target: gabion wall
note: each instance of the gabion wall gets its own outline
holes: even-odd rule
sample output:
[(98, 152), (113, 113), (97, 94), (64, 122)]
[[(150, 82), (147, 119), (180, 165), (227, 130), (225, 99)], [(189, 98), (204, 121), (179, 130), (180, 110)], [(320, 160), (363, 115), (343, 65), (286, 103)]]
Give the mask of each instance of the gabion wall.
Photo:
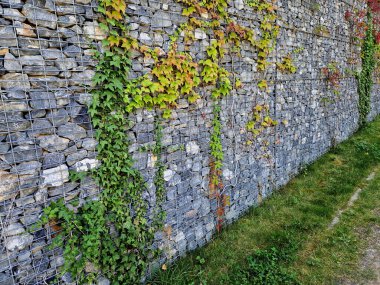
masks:
[[(0, 0), (0, 221), (1, 233), (0, 256), (0, 284), (44, 284), (53, 280), (63, 262), (60, 250), (46, 247), (51, 241), (51, 233), (44, 229), (33, 229), (44, 207), (52, 200), (64, 198), (66, 202), (78, 199), (80, 205), (100, 192), (89, 176), (78, 182), (70, 182), (69, 171), (80, 172), (96, 168), (98, 164), (95, 151), (96, 146), (87, 107), (95, 64), (91, 56), (91, 49), (100, 47), (99, 43), (105, 36), (98, 26), (95, 0)], [(345, 10), (352, 9), (353, 1), (278, 0), (281, 32), (273, 59), (278, 61), (290, 52), (299, 49), (299, 53), (292, 55), (298, 70), (294, 75), (282, 74), (273, 67), (265, 75), (271, 86), (270, 96), (264, 100), (256, 85), (261, 76), (256, 72), (255, 53), (249, 45), (243, 45), (242, 57), (226, 57), (223, 62), (227, 69), (239, 75), (244, 86), (222, 100), (222, 138), (225, 155), (223, 174), (225, 190), (231, 197), (231, 206), (227, 208), (226, 221), (230, 222), (287, 182), (305, 165), (313, 161), (335, 144), (347, 138), (358, 128), (358, 101), (356, 79), (346, 75), (341, 81), (340, 95), (334, 95), (321, 75), (321, 68), (335, 61), (341, 71), (352, 67), (350, 57), (359, 61), (360, 51), (350, 40), (350, 30), (344, 19)], [(215, 231), (216, 202), (208, 198), (209, 148), (212, 114), (211, 102), (208, 98), (208, 89), (199, 90), (203, 98), (193, 105), (181, 100), (171, 119), (165, 121), (163, 142), (166, 149), (163, 158), (167, 168), (164, 177), (168, 194), (163, 208), (167, 213), (166, 227), (171, 227), (171, 236), (157, 232), (157, 246), (163, 249), (163, 259), (173, 259), (208, 242)], [(185, 18), (181, 15), (182, 7), (174, 1), (131, 0), (127, 10), (129, 16), (131, 35), (146, 45), (168, 50), (169, 37)], [(154, 155), (141, 151), (141, 146), (153, 144), (154, 112), (142, 110), (131, 116), (134, 124), (128, 131), (132, 145), (130, 150), (136, 161), (136, 167), (143, 173), (148, 185), (147, 199), (151, 205), (155, 205), (154, 170)], [(282, 123), (270, 129), (248, 145), (246, 127), (254, 106), (264, 102), (269, 103), (272, 117)], [(230, 2), (229, 12), (240, 24), (258, 30), (258, 17), (240, 0)], [(210, 39), (203, 31), (196, 31), (196, 41), (190, 51), (194, 58), (203, 59)], [(152, 69), (152, 63), (134, 52), (131, 78), (143, 74)], [(371, 120), (380, 112), (379, 87), (375, 86), (372, 98)], [(321, 26), (326, 26), (330, 34), (318, 35), (314, 32)], [(65, 275), (60, 282), (75, 283), (69, 276)], [(269, 147), (263, 147), (263, 140), (269, 141)], [(108, 284), (107, 280), (100, 278), (99, 283)]]

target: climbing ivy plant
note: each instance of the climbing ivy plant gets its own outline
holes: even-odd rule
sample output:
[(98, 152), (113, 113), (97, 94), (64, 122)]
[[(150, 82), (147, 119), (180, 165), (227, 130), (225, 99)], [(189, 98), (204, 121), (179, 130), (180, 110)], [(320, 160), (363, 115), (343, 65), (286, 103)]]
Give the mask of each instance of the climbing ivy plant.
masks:
[(375, 55), (376, 49), (376, 45), (375, 38), (373, 32), (372, 16), (370, 12), (367, 17), (368, 17), (368, 28), (365, 37), (363, 41), (361, 54), (362, 62), (362, 67), (361, 71), (357, 73), (358, 88), (359, 100), (359, 125), (361, 126), (365, 124), (371, 107), (371, 92), (373, 84), (373, 75), (376, 65)]
[[(220, 230), (223, 222), (224, 208), (230, 201), (224, 193), (221, 173), (223, 162), (223, 150), (221, 140), (222, 125), (220, 121), (221, 99), (231, 92), (234, 84), (237, 89), (241, 86), (241, 81), (219, 64), (228, 52), (240, 56), (241, 41), (248, 41), (257, 51), (257, 69), (264, 72), (270, 64), (268, 58), (274, 48), (279, 28), (276, 24), (276, 9), (273, 3), (265, 0), (248, 0), (248, 5), (262, 15), (260, 35), (255, 35), (253, 31), (236, 23), (229, 15), (227, 9), (227, 0), (176, 0), (184, 5), (182, 13), (188, 19), (172, 35), (168, 52), (142, 45), (128, 34), (125, 11), (127, 6), (124, 0), (100, 0), (98, 10), (103, 15), (100, 26), (108, 35), (102, 43), (104, 52), (94, 52), (97, 63), (92, 100), (89, 110), (99, 143), (97, 150), (101, 166), (91, 173), (102, 191), (98, 198), (87, 201), (82, 205), (65, 205), (65, 201), (61, 200), (50, 204), (44, 211), (42, 223), (48, 225), (53, 232), (53, 246), (63, 247), (65, 262), (62, 273), (68, 272), (81, 283), (94, 283), (100, 273), (110, 279), (112, 284), (138, 284), (146, 272), (148, 263), (159, 253), (151, 247), (155, 233), (161, 226), (165, 216), (160, 206), (164, 198), (165, 190), (163, 177), (164, 167), (161, 157), (162, 147), (162, 119), (168, 119), (180, 98), (185, 97), (191, 104), (201, 98), (197, 91), (198, 87), (211, 86), (210, 96), (213, 102), (210, 168), (210, 197), (217, 199), (217, 229)], [(149, 210), (143, 194), (147, 191), (144, 179), (140, 172), (133, 167), (134, 162), (130, 154), (127, 131), (130, 125), (129, 114), (141, 108), (156, 109), (158, 115), (155, 120), (155, 145), (152, 150), (155, 160), (156, 174), (154, 178), (157, 205), (153, 212)], [(145, 59), (153, 60), (154, 64), (150, 72), (135, 79), (129, 79), (129, 69), (132, 64), (128, 54), (132, 49), (141, 53)], [(206, 31), (213, 37), (206, 51), (207, 57), (197, 63), (186, 50), (196, 39), (196, 33)], [(185, 51), (179, 51), (178, 43), (181, 39), (186, 44)], [(265, 118), (264, 124), (274, 125), (274, 120)], [(259, 88), (265, 87), (267, 83), (263, 80), (259, 84)]]
[[(92, 102), (89, 109), (93, 124), (96, 129), (96, 139), (100, 142), (97, 148), (98, 158), (101, 162), (101, 166), (92, 173), (102, 191), (99, 198), (95, 200), (89, 201), (73, 210), (68, 208), (62, 200), (52, 204), (44, 210), (43, 224), (58, 224), (58, 228), (61, 232), (53, 238), (53, 246), (63, 247), (65, 262), (62, 273), (68, 272), (74, 277), (78, 278), (79, 283), (94, 283), (99, 273), (110, 279), (113, 284), (138, 284), (146, 271), (147, 265), (157, 252), (150, 247), (163, 216), (158, 213), (153, 218), (153, 223), (149, 221), (147, 202), (143, 199), (143, 194), (146, 190), (145, 182), (140, 172), (133, 167), (134, 162), (129, 152), (127, 130), (129, 125), (128, 116), (131, 108), (129, 103), (136, 91), (130, 88), (136, 83), (128, 79), (128, 75), (131, 62), (128, 55), (128, 51), (139, 46), (136, 41), (128, 36), (125, 20), (126, 3), (120, 0), (100, 1), (98, 11), (104, 15), (101, 26), (109, 35), (103, 42), (104, 53), (96, 52), (95, 57), (98, 62), (94, 79), (95, 86), (92, 92)], [(163, 187), (160, 178), (163, 172), (162, 167), (159, 161), (156, 180), (158, 185), (157, 196), (162, 197)], [(161, 148), (159, 131), (157, 131), (158, 142), (155, 151), (156, 156), (160, 155)]]
[(345, 18), (350, 24), (353, 31), (353, 39), (361, 45), (361, 54), (362, 66), (360, 71), (356, 75), (358, 83), (359, 105), (358, 103), (359, 115), (359, 125), (363, 126), (366, 122), (367, 117), (370, 111), (371, 94), (374, 72), (376, 68), (376, 60), (375, 56), (380, 43), (380, 2), (376, 0), (361, 0), (365, 7), (351, 11), (346, 11)]

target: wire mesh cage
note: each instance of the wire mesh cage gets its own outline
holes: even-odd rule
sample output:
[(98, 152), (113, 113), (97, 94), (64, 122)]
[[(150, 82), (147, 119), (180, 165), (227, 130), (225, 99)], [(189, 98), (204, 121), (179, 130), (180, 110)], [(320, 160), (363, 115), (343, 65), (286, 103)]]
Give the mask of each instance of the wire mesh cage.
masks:
[[(48, 247), (55, 234), (54, 223), (48, 227), (33, 227), (40, 219), (44, 208), (52, 201), (63, 199), (69, 205), (75, 200), (79, 206), (91, 199), (96, 199), (101, 191), (90, 175), (74, 180), (75, 174), (98, 168), (95, 134), (88, 112), (96, 64), (93, 55), (95, 50), (102, 51), (101, 42), (106, 36), (99, 25), (96, 0), (0, 0), (0, 221), (1, 233), (0, 256), (0, 284), (21, 284), (74, 283), (75, 279), (65, 274), (56, 279), (64, 261), (61, 249)], [(350, 3), (343, 1), (321, 1), (319, 10), (311, 9), (311, 1), (279, 1), (279, 23), (281, 30), (276, 48), (271, 56), (271, 62), (279, 62), (290, 53), (298, 69), (295, 74), (281, 73), (274, 64), (265, 74), (259, 74), (255, 66), (256, 53), (249, 44), (244, 43), (239, 57), (231, 49), (220, 62), (232, 75), (241, 79), (243, 86), (221, 100), (222, 143), (225, 155), (223, 168), (224, 192), (230, 196), (231, 204), (226, 210), (226, 222), (232, 222), (247, 209), (283, 185), (305, 165), (314, 160), (331, 146), (349, 136), (356, 128), (358, 120), (356, 82), (354, 76), (348, 73), (340, 79), (339, 95), (333, 94), (320, 70), (331, 62), (339, 62), (341, 71), (354, 67), (347, 60), (347, 54), (358, 58), (361, 50), (350, 40), (348, 27), (343, 20), (343, 15)], [(202, 99), (191, 105), (184, 99), (179, 100), (171, 118), (163, 122), (163, 145), (165, 149), (162, 158), (165, 165), (166, 197), (163, 208), (167, 214), (165, 224), (171, 226), (173, 235), (170, 239), (158, 234), (156, 245), (164, 250), (163, 258), (175, 258), (210, 241), (215, 228), (216, 202), (208, 198), (208, 184), (212, 111), (209, 88), (203, 87), (198, 89)], [(184, 20), (181, 4), (171, 1), (150, 1), (142, 0), (129, 3), (127, 9), (130, 34), (142, 44), (168, 51), (169, 37)], [(129, 117), (133, 124), (127, 131), (132, 155), (135, 160), (135, 167), (141, 171), (147, 182), (146, 198), (151, 206), (155, 205), (154, 156), (150, 151), (141, 151), (141, 147), (154, 144), (154, 110), (138, 110)], [(268, 104), (270, 116), (279, 122), (275, 127), (266, 129), (257, 139), (248, 132), (246, 126), (257, 104)], [(251, 10), (232, 3), (229, 12), (236, 22), (259, 33), (257, 28), (260, 18)], [(204, 59), (211, 37), (205, 32), (190, 47), (179, 41), (179, 49), (187, 50), (195, 60)], [(153, 64), (138, 54), (131, 52), (132, 63), (130, 77), (134, 78), (150, 71)], [(376, 85), (372, 99), (372, 117), (378, 113), (380, 102)], [(257, 85), (263, 78), (269, 82), (269, 93), (261, 92)], [(330, 34), (317, 34), (314, 29), (320, 25), (327, 27)]]

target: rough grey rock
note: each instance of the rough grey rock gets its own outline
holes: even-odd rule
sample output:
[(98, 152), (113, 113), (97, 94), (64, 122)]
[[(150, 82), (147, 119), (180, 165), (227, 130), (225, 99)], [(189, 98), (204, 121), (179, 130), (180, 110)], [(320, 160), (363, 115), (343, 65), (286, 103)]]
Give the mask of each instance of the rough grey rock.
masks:
[(53, 66), (26, 66), (23, 68), (23, 72), (28, 75), (33, 76), (50, 76), (59, 75), (60, 71), (55, 67)]
[(55, 62), (56, 66), (62, 71), (70, 70), (78, 66), (77, 65), (75, 58), (64, 58), (62, 59), (57, 59)]
[(82, 143), (82, 147), (87, 150), (93, 150), (91, 151), (95, 150), (95, 149), (98, 144), (98, 143), (95, 139), (91, 138), (85, 138)]
[(52, 109), (57, 108), (57, 106), (54, 94), (49, 92), (36, 92), (34, 91), (30, 93), (31, 102), (30, 100), (30, 106), (35, 109)]
[(84, 105), (88, 105), (90, 104), (92, 99), (92, 95), (89, 93), (80, 93), (76, 99), (77, 102)]
[(9, 90), (8, 92), (7, 90), (7, 95), (8, 99), (21, 99), (25, 100), (27, 97), (26, 92), (25, 92), (21, 90)]
[(5, 247), (10, 251), (21, 250), (28, 246), (32, 244), (33, 240), (33, 236), (31, 234), (27, 233), (23, 233), (23, 234), (6, 238), (5, 241)]
[(48, 41), (44, 39), (37, 39), (25, 37), (18, 37), (17, 40), (18, 40), (18, 44), (21, 48), (20, 51), (22, 51), (24, 55), (37, 55), (39, 54), (41, 49), (47, 49), (49, 45)]
[(239, 10), (245, 9), (244, 8), (244, 1), (242, 0), (235, 0), (234, 3), (235, 8)]
[(7, 170), (11, 168), (11, 166), (7, 163), (1, 160), (0, 161), (0, 170)]
[(140, 42), (146, 45), (151, 45), (152, 43), (152, 38), (148, 35), (150, 34), (144, 33), (140, 33), (139, 38)]
[(11, 164), (35, 160), (39, 160), (42, 154), (42, 151), (40, 147), (35, 145), (20, 145), (22, 146), (17, 146), (13, 148), (13, 152), (12, 153), (8, 153), (3, 156), (3, 160), (8, 163)]
[(40, 136), (38, 137), (39, 141), (39, 145), (44, 149), (50, 152), (53, 152), (65, 150), (68, 146), (69, 142), (69, 139), (65, 138), (59, 136), (54, 134), (55, 135)]
[(27, 261), (31, 261), (30, 260), (31, 253), (29, 251), (25, 250), (23, 251), (21, 251), (18, 256), (17, 258), (19, 262)]
[(30, 174), (37, 174), (41, 168), (42, 164), (40, 162), (36, 161), (32, 161), (28, 162), (23, 162), (14, 167), (13, 166), (10, 170), (10, 173), (15, 174), (23, 175)]
[(18, 42), (16, 38), (16, 34), (12, 27), (13, 26), (1, 26), (0, 29), (0, 46), (3, 47), (10, 47), (17, 46)]
[(25, 232), (25, 229), (23, 225), (19, 223), (15, 222), (17, 223), (12, 223), (6, 227), (5, 228), (3, 232), (4, 236), (7, 237), (13, 236), (21, 234)]
[(0, 273), (0, 284), (3, 285), (14, 285), (13, 278), (11, 276), (4, 273)]
[(59, 166), (54, 168), (50, 168), (43, 171), (41, 176), (43, 180), (43, 185), (48, 186), (55, 186), (55, 187), (63, 185), (65, 182), (69, 181), (69, 174), (68, 167), (65, 165), (61, 165)]
[(58, 257), (54, 257), (50, 262), (50, 267), (54, 268), (59, 267), (64, 265), (64, 258), (61, 256), (56, 256)]
[(8, 143), (6, 143), (0, 142), (0, 154), (4, 154), (7, 153), (10, 148), (10, 144)]
[(168, 169), (164, 171), (164, 177), (163, 177), (165, 181), (170, 181), (173, 177), (175, 173), (173, 170), (169, 169)]
[(102, 276), (100, 277), (99, 277), (97, 281), (97, 285), (109, 285), (111, 284), (109, 280), (106, 278)]
[(100, 164), (100, 162), (96, 159), (92, 159), (86, 158), (82, 160), (75, 163), (73, 167), (73, 169), (77, 172), (83, 172), (91, 170), (97, 168)]
[(45, 66), (44, 58), (42, 56), (38, 55), (24, 55), (26, 56), (22, 56), (19, 58), (19, 62), (20, 62), (22, 66)]
[(52, 13), (48, 12), (45, 10), (37, 8), (29, 4), (25, 4), (23, 7), (22, 12), (26, 17), (28, 21), (39, 26), (46, 27), (51, 29), (55, 29), (57, 24), (57, 16)]
[(225, 180), (226, 179), (228, 181), (233, 179), (234, 178), (234, 174), (231, 170), (227, 169), (224, 169), (222, 173), (222, 174)]
[(20, 112), (0, 112), (0, 135), (2, 134), (6, 134), (9, 132), (11, 132), (24, 131), (29, 129), (31, 125), (31, 122), (23, 118), (22, 113)]
[(161, 11), (157, 11), (153, 16), (153, 17), (151, 20), (151, 24), (152, 28), (160, 28), (171, 27), (173, 23), (172, 22), (170, 18), (170, 14), (166, 12)]
[(25, 18), (17, 9), (9, 8), (4, 8), (3, 10), (3, 14), (2, 16), (6, 19), (23, 22), (24, 20), (25, 22)]
[(52, 153), (48, 153), (44, 155), (43, 162), (43, 169), (46, 169), (55, 167), (64, 163), (65, 161), (65, 157), (63, 153), (59, 152), (56, 152)]
[(83, 28), (84, 35), (91, 39), (98, 40), (102, 40), (106, 38), (106, 35), (104, 31), (100, 28), (98, 23), (96, 22), (85, 22)]
[(11, 53), (7, 53), (4, 57), (4, 67), (7, 71), (12, 72), (22, 71), (21, 70), (21, 65), (18, 59), (15, 58)]
[(23, 111), (27, 111), (30, 109), (27, 103), (27, 102), (19, 100), (15, 101), (11, 101), (9, 100), (7, 101), (0, 101), (0, 111), (3, 112), (8, 112)]
[[(0, 253), (0, 272), (3, 272), (9, 269), (8, 257), (6, 253)], [(14, 262), (14, 258), (9, 258), (11, 262)], [(0, 281), (1, 283), (1, 278)]]
[(191, 141), (186, 144), (186, 152), (191, 155), (195, 155), (199, 153), (200, 149), (198, 145), (195, 141)]
[(49, 188), (48, 193), (49, 196), (51, 197), (61, 195), (67, 195), (79, 186), (80, 184), (76, 182), (68, 182), (61, 186), (57, 187), (53, 187)]
[(59, 16), (58, 19), (59, 22), (61, 27), (70, 27), (76, 24), (78, 21), (77, 17), (73, 15), (65, 15), (63, 16)]
[[(19, 73), (7, 73), (0, 78), (0, 87), (5, 89), (22, 90), (29, 90), (31, 86), (29, 82), (29, 78), (28, 75)], [(0, 42), (1, 40), (1, 34), (0, 36)]]
[(58, 128), (58, 135), (75, 141), (86, 137), (86, 130), (76, 124), (72, 123), (68, 123), (64, 125), (63, 125)]
[(75, 118), (74, 116), (73, 122), (88, 130), (92, 129), (91, 128), (91, 121), (90, 117), (88, 113), (87, 107), (82, 107), (78, 115)]
[(41, 53), (44, 59), (49, 60), (56, 59), (60, 59), (64, 58), (64, 56), (62, 52), (58, 49), (48, 49), (46, 50), (42, 50)]
[(207, 34), (201, 29), (197, 28), (199, 29), (195, 29), (194, 33), (194, 37), (199, 40), (203, 40), (207, 38)]
[(74, 165), (77, 162), (83, 159), (87, 156), (87, 152), (86, 150), (82, 150), (71, 154), (67, 156), (66, 161), (66, 163), (70, 166)]
[(86, 11), (85, 10), (83, 6), (75, 5), (71, 5), (67, 6), (56, 6), (56, 11), (58, 15), (76, 14), (82, 14)]
[(32, 125), (33, 125), (32, 130), (28, 131), (27, 133), (30, 138), (35, 138), (40, 135), (44, 135), (53, 134), (55, 130), (55, 129), (49, 121), (50, 120), (48, 120), (44, 118), (36, 118), (35, 120), (34, 118)]
[(22, 8), (23, 2), (20, 0), (3, 0), (2, 2), (2, 6), (5, 7), (12, 7), (16, 9)]
[(65, 91), (58, 91), (54, 93), (57, 102), (57, 106), (61, 107), (64, 106), (68, 105), (70, 102), (70, 97), (73, 95), (69, 92)]
[(36, 32), (35, 34), (34, 29), (31, 25), (19, 22), (15, 22), (16, 32), (18, 36), (30, 37), (35, 38), (37, 37)]
[[(52, 45), (56, 45), (56, 41), (59, 36), (59, 34), (57, 30), (53, 30), (43, 27), (37, 27), (36, 30), (39, 36), (43, 38), (49, 38), (51, 41), (48, 43), (49, 47), (52, 47)], [(67, 44), (64, 42), (62, 42), (61, 46), (65, 46)]]
[(52, 124), (53, 125), (56, 127), (58, 127), (68, 122), (70, 118), (70, 117), (66, 110), (61, 108), (62, 109), (54, 109), (50, 111), (46, 117), (47, 117)]
[(33, 141), (28, 138), (25, 132), (16, 132), (9, 134), (6, 139), (6, 141), (8, 144), (12, 144), (13, 146), (23, 144), (33, 144)]
[[(78, 36), (76, 32), (75, 33), (72, 29), (66, 28), (58, 28), (57, 32), (60, 37), (66, 39), (64, 38), (69, 38), (71, 39)], [(72, 41), (68, 40), (68, 44)], [(77, 40), (73, 42), (78, 42), (78, 40)], [(83, 44), (85, 44), (84, 41)]]
[(80, 4), (86, 5), (92, 2), (91, 1), (91, 0), (77, 0), (76, 2)]
[(8, 199), (15, 197), (17, 193), (14, 192), (17, 186), (18, 176), (7, 172), (2, 170), (0, 170), (0, 182), (1, 180), (0, 189), (0, 202), (2, 202)]
[(82, 53), (82, 49), (79, 47), (74, 45), (70, 45), (68, 46), (63, 49), (63, 53), (68, 57), (73, 57), (80, 56)]
[(73, 85), (84, 85), (82, 84), (88, 85), (92, 85), (93, 82), (92, 81), (94, 74), (95, 76), (95, 71), (91, 70), (83, 70), (85, 71), (81, 71), (75, 72), (73, 73), (70, 79), (70, 83)]
[(62, 88), (66, 86), (66, 82), (56, 77), (52, 76), (47, 76), (43, 77), (35, 77), (31, 83), (33, 88), (44, 89), (44, 88), (55, 89)]

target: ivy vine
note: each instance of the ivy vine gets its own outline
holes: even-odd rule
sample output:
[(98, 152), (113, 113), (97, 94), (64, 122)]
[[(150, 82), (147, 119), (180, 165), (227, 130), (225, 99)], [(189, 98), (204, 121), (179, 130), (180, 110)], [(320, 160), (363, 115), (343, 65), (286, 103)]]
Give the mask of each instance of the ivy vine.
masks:
[[(96, 133), (98, 158), (101, 162), (101, 166), (92, 173), (102, 191), (98, 199), (89, 201), (73, 210), (68, 208), (62, 200), (51, 204), (44, 211), (42, 223), (47, 224), (58, 224), (59, 234), (55, 235), (52, 245), (62, 247), (65, 260), (62, 273), (69, 272), (72, 276), (77, 278), (79, 283), (94, 283), (100, 273), (111, 280), (112, 284), (138, 284), (146, 272), (147, 265), (158, 253), (150, 246), (154, 238), (154, 234), (158, 229), (164, 216), (157, 212), (151, 223), (149, 218), (147, 201), (142, 197), (146, 189), (145, 181), (140, 172), (133, 167), (134, 162), (129, 151), (127, 129), (130, 124), (128, 117), (130, 110), (128, 106), (129, 98), (134, 94), (127, 88), (135, 83), (127, 78), (131, 62), (128, 56), (128, 51), (133, 48), (137, 48), (137, 42), (129, 37), (124, 13), (126, 6), (125, 2), (121, 0), (112, 1), (100, 1), (98, 11), (104, 15), (101, 26), (109, 35), (107, 39), (102, 42), (105, 52), (96, 52), (95, 57), (98, 62), (94, 79), (95, 86), (92, 92), (92, 101), (89, 110)], [(158, 168), (156, 176), (158, 202), (162, 201), (163, 191), (163, 184), (161, 178), (163, 174), (162, 164), (159, 159), (157, 164)], [(162, 147), (160, 141), (160, 129), (157, 125), (156, 134), (157, 143), (154, 153), (159, 158)]]
[(370, 113), (371, 105), (371, 93), (374, 82), (373, 77), (377, 66), (376, 54), (379, 49), (380, 39), (380, 3), (376, 0), (362, 0), (362, 4), (359, 8), (352, 10), (347, 10), (345, 13), (345, 19), (349, 22), (352, 33), (352, 38), (354, 42), (361, 43), (361, 57), (362, 65), (361, 70), (356, 73), (358, 85), (359, 103), (358, 102), (359, 116), (359, 126), (362, 126), (366, 124), (368, 115)]
[(375, 53), (376, 51), (376, 44), (374, 35), (373, 31), (372, 14), (369, 12), (367, 16), (368, 20), (368, 28), (365, 35), (362, 45), (361, 57), (362, 61), (362, 70), (357, 73), (358, 88), (359, 100), (358, 109), (359, 107), (359, 125), (362, 126), (367, 123), (367, 117), (370, 111), (371, 105), (371, 94), (373, 83), (373, 74), (376, 67)]

